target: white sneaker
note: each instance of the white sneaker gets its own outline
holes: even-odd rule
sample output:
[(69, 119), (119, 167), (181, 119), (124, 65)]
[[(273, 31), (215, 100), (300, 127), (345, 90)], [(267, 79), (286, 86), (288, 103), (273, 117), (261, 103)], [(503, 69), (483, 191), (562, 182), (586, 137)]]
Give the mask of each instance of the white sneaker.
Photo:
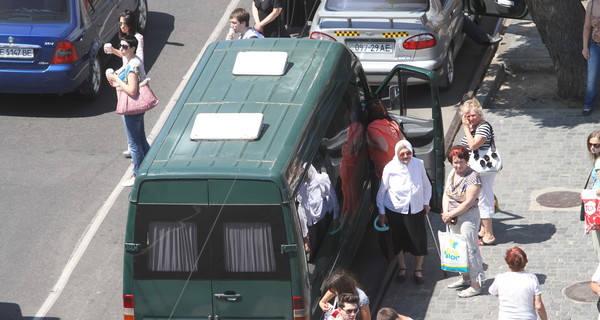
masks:
[(131, 187), (133, 186), (135, 181), (135, 177), (133, 177), (123, 182), (122, 185), (124, 187)]
[(127, 150), (122, 152), (123, 157), (127, 158), (131, 158), (131, 153), (129, 149)]

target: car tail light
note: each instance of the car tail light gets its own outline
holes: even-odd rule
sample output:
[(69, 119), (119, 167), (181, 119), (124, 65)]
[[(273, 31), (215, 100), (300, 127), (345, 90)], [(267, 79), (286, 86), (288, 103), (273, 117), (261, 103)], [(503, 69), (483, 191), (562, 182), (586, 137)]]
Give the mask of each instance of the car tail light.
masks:
[(403, 48), (409, 50), (414, 50), (430, 48), (436, 46), (436, 41), (435, 37), (431, 34), (427, 33), (428, 34), (422, 34), (416, 35), (405, 40), (403, 44)]
[(134, 296), (132, 295), (123, 295), (124, 316), (124, 320), (134, 320)]
[(57, 42), (56, 49), (55, 47), (54, 55), (50, 63), (53, 64), (67, 64), (72, 63), (78, 60), (78, 56), (76, 50), (71, 42), (59, 41), (61, 42)]
[(309, 320), (308, 314), (308, 310), (304, 297), (300, 297), (296, 296), (292, 298), (293, 314), (294, 320)]
[(315, 31), (310, 34), (310, 39), (322, 40), (331, 41), (337, 41), (336, 39), (324, 33)]

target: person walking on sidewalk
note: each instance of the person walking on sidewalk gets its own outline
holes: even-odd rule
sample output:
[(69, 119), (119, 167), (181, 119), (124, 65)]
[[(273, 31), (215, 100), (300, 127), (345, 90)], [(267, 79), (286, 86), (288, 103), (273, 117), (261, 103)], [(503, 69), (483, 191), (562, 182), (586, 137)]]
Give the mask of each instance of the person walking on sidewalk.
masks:
[[(482, 148), (490, 148), (491, 142), (494, 138), (493, 130), (491, 124), (483, 119), (483, 110), (479, 102), (476, 98), (471, 98), (463, 103), (460, 108), (463, 115), (462, 120), (464, 135), (461, 145), (472, 151)], [(495, 212), (494, 195), (493, 186), (495, 178), (495, 174), (480, 176), (481, 182), (481, 190), (478, 202), (480, 218), (481, 218), (481, 228), (478, 234), (480, 240), (479, 245), (496, 245), (496, 239), (493, 230), (493, 216)]]
[(507, 250), (505, 256), (505, 260), (511, 272), (508, 272), (497, 275), (494, 281), (488, 290), (491, 295), (499, 296), (499, 306), (498, 319), (507, 320), (537, 320), (537, 315), (542, 320), (548, 320), (547, 313), (541, 297), (541, 288), (538, 280), (535, 274), (524, 271), (526, 265), (528, 261), (526, 253), (520, 247), (514, 247)]
[(466, 239), (468, 263), (469, 269), (468, 273), (462, 273), (462, 278), (449, 285), (448, 288), (455, 289), (469, 287), (459, 292), (459, 297), (466, 298), (481, 294), (481, 286), (484, 280), (483, 262), (477, 242), (477, 233), (480, 221), (478, 205), (478, 198), (482, 184), (479, 174), (468, 166), (469, 152), (465, 147), (459, 145), (451, 148), (446, 159), (454, 166), (447, 179), (442, 200), (442, 211), (441, 218), (448, 226), (451, 233), (464, 235)]
[(407, 140), (400, 140), (395, 147), (395, 157), (384, 167), (382, 180), (376, 198), (376, 202), (379, 213), (379, 220), (380, 226), (389, 224), (394, 249), (399, 269), (396, 279), (399, 282), (404, 282), (406, 278), (406, 268), (404, 252), (408, 251), (415, 256), (414, 280), (417, 285), (423, 284), (422, 266), (424, 258), (427, 253), (427, 236), (425, 222), (426, 216), (430, 210), (429, 203), (433, 191), (422, 160), (414, 157), (412, 145)]
[[(600, 168), (600, 130), (595, 130), (589, 134), (586, 141), (587, 143), (587, 148), (593, 161), (594, 161), (594, 166), (590, 174), (592, 181), (591, 189), (595, 191), (598, 196), (600, 196), (600, 180), (598, 175)], [(593, 244), (599, 260), (600, 262), (600, 230), (593, 230), (589, 232), (592, 236)]]
[(590, 115), (594, 107), (597, 93), (597, 84), (600, 68), (600, 0), (590, 0), (587, 5), (582, 35), (583, 35), (582, 52), (583, 57), (587, 60), (587, 65), (586, 94), (582, 114), (586, 116)]

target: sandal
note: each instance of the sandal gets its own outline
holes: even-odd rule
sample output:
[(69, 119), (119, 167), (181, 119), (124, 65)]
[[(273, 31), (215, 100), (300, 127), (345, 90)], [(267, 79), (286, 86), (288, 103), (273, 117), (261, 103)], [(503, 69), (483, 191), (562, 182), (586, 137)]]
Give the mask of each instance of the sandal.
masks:
[(463, 298), (467, 298), (475, 296), (480, 294), (481, 292), (481, 288), (477, 289), (472, 288), (474, 287), (470, 287), (466, 289), (459, 292), (458, 295), (459, 297)]
[(447, 288), (453, 289), (467, 287), (471, 285), (471, 280), (465, 280), (461, 278), (460, 279), (448, 285)]
[[(399, 269), (398, 270), (398, 274), (396, 276), (396, 280), (398, 283), (402, 283), (405, 282), (406, 278), (406, 270), (405, 268), (401, 268)], [(402, 274), (399, 273), (403, 271), (405, 272)]]
[(417, 285), (420, 285), (424, 283), (425, 281), (423, 276), (417, 276), (416, 274), (417, 272), (421, 272), (422, 275), (422, 270), (414, 270), (413, 276), (414, 274), (414, 280)]
[(496, 245), (496, 241), (495, 240), (490, 242), (485, 242), (482, 237), (481, 239), (478, 240), (478, 245), (483, 246), (492, 246)]

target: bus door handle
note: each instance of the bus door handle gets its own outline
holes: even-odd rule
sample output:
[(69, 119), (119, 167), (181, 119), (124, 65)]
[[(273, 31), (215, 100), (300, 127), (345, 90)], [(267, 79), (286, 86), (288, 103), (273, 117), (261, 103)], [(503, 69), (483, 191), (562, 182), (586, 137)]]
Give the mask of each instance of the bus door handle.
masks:
[(235, 293), (237, 292), (231, 291), (226, 291), (226, 292), (218, 294), (214, 294), (214, 296), (218, 299), (224, 300), (228, 302), (237, 302), (242, 299), (242, 295)]

